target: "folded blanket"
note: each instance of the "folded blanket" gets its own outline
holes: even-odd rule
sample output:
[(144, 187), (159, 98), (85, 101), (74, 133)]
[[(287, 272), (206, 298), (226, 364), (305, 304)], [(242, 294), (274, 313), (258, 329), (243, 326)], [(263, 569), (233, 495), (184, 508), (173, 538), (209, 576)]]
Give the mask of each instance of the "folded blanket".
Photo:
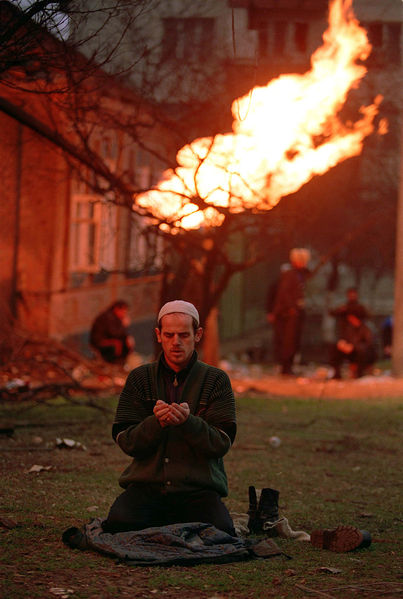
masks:
[(207, 523), (186, 523), (174, 524), (161, 527), (153, 527), (138, 531), (111, 533), (104, 532), (101, 525), (103, 519), (97, 518), (86, 525), (82, 531), (75, 527), (70, 528), (63, 533), (62, 541), (73, 548), (86, 549), (92, 549), (117, 558), (131, 565), (151, 566), (190, 565), (202, 563), (225, 563), (256, 558), (264, 558), (283, 554), (271, 538), (256, 542), (232, 536)]

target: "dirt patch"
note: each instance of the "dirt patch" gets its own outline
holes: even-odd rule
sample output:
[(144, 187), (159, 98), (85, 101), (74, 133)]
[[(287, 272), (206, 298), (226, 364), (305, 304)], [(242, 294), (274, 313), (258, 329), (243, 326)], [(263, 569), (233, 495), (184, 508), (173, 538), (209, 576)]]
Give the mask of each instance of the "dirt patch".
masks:
[(240, 375), (235, 372), (229, 373), (235, 392), (242, 395), (254, 393), (269, 396), (307, 397), (321, 399), (359, 399), (380, 398), (403, 397), (403, 378), (394, 378), (390, 376), (369, 376), (358, 379), (334, 380), (319, 380), (308, 376), (284, 377), (267, 374), (256, 374), (252, 377), (247, 375)]

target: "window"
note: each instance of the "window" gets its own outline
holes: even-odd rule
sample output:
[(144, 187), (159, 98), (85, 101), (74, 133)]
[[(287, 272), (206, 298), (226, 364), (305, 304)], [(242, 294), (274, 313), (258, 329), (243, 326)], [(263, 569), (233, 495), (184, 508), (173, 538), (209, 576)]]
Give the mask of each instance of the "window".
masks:
[(298, 22), (294, 23), (288, 23), (282, 20), (266, 21), (265, 27), (258, 28), (258, 53), (261, 58), (271, 56), (272, 58), (296, 55), (305, 55), (307, 52), (309, 27), (307, 23)]
[(162, 59), (167, 60), (176, 59), (194, 61), (207, 58), (211, 53), (213, 49), (214, 33), (214, 18), (190, 17), (188, 18), (167, 18), (163, 19), (163, 36)]
[(306, 53), (307, 51), (308, 23), (295, 23), (294, 36), (294, 40), (296, 51), (300, 53)]
[(118, 222), (117, 218), (118, 214), (118, 209), (116, 205), (106, 200), (101, 200), (99, 243), (99, 270), (112, 271), (117, 268), (117, 251), (118, 229)]
[(263, 58), (267, 57), (268, 53), (268, 33), (267, 29), (259, 29), (258, 32), (258, 57)]
[(147, 220), (132, 213), (129, 223), (127, 253), (126, 268), (129, 272), (136, 273), (146, 270), (151, 271), (161, 269), (163, 252), (162, 247), (163, 243), (162, 239), (155, 230), (150, 228)]
[(381, 48), (383, 44), (383, 27), (381, 23), (372, 23), (368, 25), (368, 34), (369, 40), (371, 44), (374, 48)]
[(274, 51), (275, 55), (284, 55), (286, 47), (287, 23), (285, 21), (275, 21), (274, 24)]
[(381, 67), (388, 64), (393, 65), (401, 65), (401, 23), (368, 23), (366, 26), (369, 41), (372, 47), (372, 52), (369, 58), (371, 64)]
[(70, 236), (70, 270), (74, 272), (98, 272), (102, 270), (111, 271), (116, 269), (118, 226), (117, 217), (117, 207), (100, 196), (88, 194), (73, 194), (72, 199), (72, 206)]
[(387, 37), (387, 58), (389, 62), (396, 65), (400, 65), (401, 61), (401, 46), (400, 42), (401, 36), (401, 23), (391, 23), (386, 25)]
[(86, 194), (74, 194), (72, 197), (72, 204), (70, 238), (70, 270), (74, 272), (94, 272), (98, 270), (99, 254), (100, 222), (100, 205), (97, 196)]

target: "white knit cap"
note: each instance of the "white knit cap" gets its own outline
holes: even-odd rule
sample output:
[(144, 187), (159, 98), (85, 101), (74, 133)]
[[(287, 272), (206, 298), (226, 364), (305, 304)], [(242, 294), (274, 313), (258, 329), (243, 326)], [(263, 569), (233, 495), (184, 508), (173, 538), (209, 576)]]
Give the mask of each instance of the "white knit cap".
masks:
[(200, 322), (199, 318), (199, 314), (197, 310), (193, 304), (189, 302), (182, 300), (176, 300), (165, 303), (159, 311), (157, 322), (160, 323), (162, 317), (168, 314), (175, 313), (183, 313), (188, 315), (192, 317), (196, 321), (198, 326)]

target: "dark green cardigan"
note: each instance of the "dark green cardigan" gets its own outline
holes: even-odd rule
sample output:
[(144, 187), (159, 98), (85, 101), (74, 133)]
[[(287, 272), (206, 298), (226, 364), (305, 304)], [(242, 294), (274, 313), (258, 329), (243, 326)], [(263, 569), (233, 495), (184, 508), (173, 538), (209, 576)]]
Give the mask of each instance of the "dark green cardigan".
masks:
[(117, 443), (125, 453), (133, 457), (133, 461), (122, 474), (119, 480), (120, 485), (125, 488), (132, 483), (158, 483), (165, 492), (181, 492), (204, 488), (215, 490), (222, 496), (226, 496), (228, 492), (227, 480), (222, 459), (229, 449), (236, 430), (235, 417), (235, 402), (229, 378), (225, 372), (196, 360), (186, 379), (180, 401), (186, 401), (190, 407), (190, 415), (186, 422), (180, 425), (162, 428), (152, 411), (158, 398), (165, 401), (165, 392), (159, 362), (138, 367), (130, 373), (120, 397), (113, 430), (115, 435), (120, 430)]

